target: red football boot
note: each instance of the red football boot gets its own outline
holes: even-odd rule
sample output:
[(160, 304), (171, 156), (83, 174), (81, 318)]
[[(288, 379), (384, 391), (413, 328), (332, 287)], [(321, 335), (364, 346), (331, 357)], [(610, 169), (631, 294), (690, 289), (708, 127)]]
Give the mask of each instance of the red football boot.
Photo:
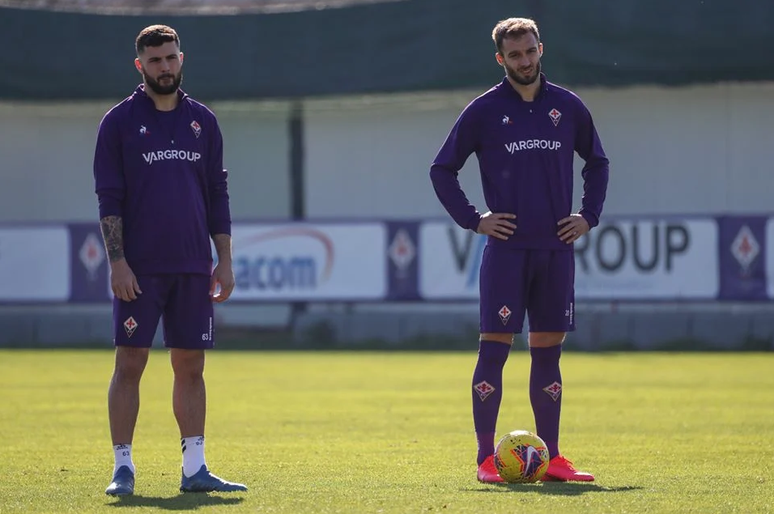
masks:
[(575, 469), (573, 463), (561, 455), (557, 455), (549, 461), (549, 466), (542, 480), (545, 481), (582, 481), (587, 482), (594, 481), (594, 476), (590, 473), (579, 471)]
[(504, 482), (498, 473), (494, 463), (494, 456), (490, 454), (478, 468), (477, 473), (477, 478), (480, 482), (489, 483), (499, 483)]

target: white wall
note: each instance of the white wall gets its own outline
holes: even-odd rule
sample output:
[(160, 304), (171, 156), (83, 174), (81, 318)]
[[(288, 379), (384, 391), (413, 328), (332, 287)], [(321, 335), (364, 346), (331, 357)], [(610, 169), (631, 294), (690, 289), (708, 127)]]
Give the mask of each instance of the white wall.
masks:
[[(389, 97), (343, 101), (338, 104), (331, 101), (311, 101), (306, 103), (305, 122), (306, 155), (305, 168), (308, 191), (306, 207), (309, 217), (348, 216), (391, 218), (422, 217), (445, 215), (433, 192), (429, 178), (429, 166), (460, 111), (473, 95), (456, 93), (439, 96), (428, 95), (400, 95)], [(460, 175), (460, 180), (473, 204), (484, 206), (475, 159), (470, 159)]]
[(215, 103), (210, 106), (218, 116), (224, 140), (224, 165), (229, 171), (229, 186), (233, 220), (247, 220), (261, 218), (289, 218), (291, 214), (289, 170), (290, 152), (290, 141), (288, 125), (288, 106), (283, 104)]
[(80, 106), (75, 104), (39, 105), (22, 105), (3, 105), (0, 110), (0, 221), (17, 220), (57, 220), (61, 219), (96, 220), (98, 216), (96, 197), (93, 192), (92, 162), (96, 130), (102, 115), (110, 106), (106, 104), (92, 104)]
[[(96, 196), (94, 192), (92, 165), (96, 132), (102, 116), (111, 107), (110, 103), (59, 104), (54, 105), (0, 104), (0, 221), (96, 221), (98, 217)], [(230, 174), (230, 192), (232, 200), (232, 216), (236, 219), (287, 218), (290, 212), (288, 175), (289, 145), (287, 122), (287, 107), (281, 104), (215, 104), (210, 105), (218, 116), (224, 137), (224, 164)]]
[[(774, 83), (756, 84), (725, 84), (680, 88), (589, 89), (576, 91), (589, 106), (611, 162), (611, 179), (605, 212), (617, 214), (657, 213), (756, 212), (774, 210), (771, 194), (774, 189), (774, 140), (768, 122), (774, 115)], [(431, 161), (459, 112), (478, 91), (443, 95), (402, 95), (368, 101), (309, 102), (307, 118), (307, 177), (310, 191), (316, 193), (308, 198), (307, 209), (312, 216), (375, 216), (379, 217), (446, 216), (432, 193), (427, 172)], [(470, 199), (483, 209), (476, 158), (472, 156), (459, 177)], [(579, 174), (576, 184), (576, 206), (583, 186)]]
[[(605, 212), (613, 214), (664, 213), (771, 212), (774, 208), (770, 193), (774, 190), (774, 137), (768, 123), (774, 116), (774, 83), (726, 84), (680, 88), (649, 87), (577, 90), (592, 112), (611, 162), (611, 180)], [(310, 217), (369, 217), (392, 218), (447, 216), (433, 194), (428, 175), (429, 164), (461, 109), (479, 92), (468, 91), (306, 101), (305, 106), (305, 135), (306, 211)], [(96, 127), (110, 103), (60, 104), (51, 105), (29, 104), (0, 104), (0, 221), (96, 221), (97, 211), (91, 172)], [(215, 102), (210, 105), (218, 115), (225, 138), (225, 164), (229, 171), (234, 219), (287, 218), (290, 212), (288, 108), (284, 102)], [(484, 209), (475, 157), (471, 158), (461, 174), (461, 181), (472, 202)], [(576, 189), (578, 197), (582, 186), (579, 174)]]

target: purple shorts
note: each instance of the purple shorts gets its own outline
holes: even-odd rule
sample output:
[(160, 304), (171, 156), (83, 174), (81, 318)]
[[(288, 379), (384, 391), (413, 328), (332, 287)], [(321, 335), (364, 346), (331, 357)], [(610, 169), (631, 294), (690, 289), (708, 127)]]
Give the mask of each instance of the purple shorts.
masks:
[(480, 271), (480, 333), (522, 333), (525, 312), (528, 316), (530, 332), (567, 332), (575, 330), (574, 315), (574, 276), (575, 264), (573, 251), (505, 249), (488, 246), (484, 249)]
[(198, 274), (137, 275), (137, 281), (142, 292), (135, 301), (126, 302), (114, 297), (113, 304), (114, 342), (115, 346), (151, 347), (160, 317), (163, 321), (164, 345), (169, 348), (194, 349), (208, 349), (214, 347), (213, 314), (213, 304), (209, 296), (210, 276)]

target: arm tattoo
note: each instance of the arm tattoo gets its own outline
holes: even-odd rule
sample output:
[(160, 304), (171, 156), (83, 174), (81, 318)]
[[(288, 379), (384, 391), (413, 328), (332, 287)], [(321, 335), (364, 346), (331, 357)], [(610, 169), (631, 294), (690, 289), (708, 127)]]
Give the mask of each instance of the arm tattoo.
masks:
[(122, 218), (117, 216), (106, 216), (100, 220), (101, 231), (103, 236), (106, 252), (111, 263), (118, 261), (124, 258), (123, 234), (123, 229)]
[(214, 234), (212, 237), (215, 246), (219, 261), (231, 261), (232, 253), (231, 236), (227, 234)]

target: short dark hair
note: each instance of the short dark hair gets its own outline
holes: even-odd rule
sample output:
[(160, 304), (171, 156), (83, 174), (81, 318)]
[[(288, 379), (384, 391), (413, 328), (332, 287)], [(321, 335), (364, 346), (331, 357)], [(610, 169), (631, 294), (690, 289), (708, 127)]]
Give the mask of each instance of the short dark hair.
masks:
[(180, 47), (180, 40), (176, 31), (170, 27), (165, 25), (152, 25), (143, 29), (136, 38), (135, 44), (137, 55), (141, 55), (147, 47), (157, 47), (162, 45), (167, 42), (175, 42), (178, 48)]
[(503, 40), (507, 38), (518, 38), (528, 33), (532, 33), (535, 37), (538, 43), (540, 43), (540, 39), (538, 27), (534, 20), (527, 18), (510, 18), (499, 21), (492, 31), (492, 38), (496, 46), (498, 52), (502, 54), (502, 48)]

